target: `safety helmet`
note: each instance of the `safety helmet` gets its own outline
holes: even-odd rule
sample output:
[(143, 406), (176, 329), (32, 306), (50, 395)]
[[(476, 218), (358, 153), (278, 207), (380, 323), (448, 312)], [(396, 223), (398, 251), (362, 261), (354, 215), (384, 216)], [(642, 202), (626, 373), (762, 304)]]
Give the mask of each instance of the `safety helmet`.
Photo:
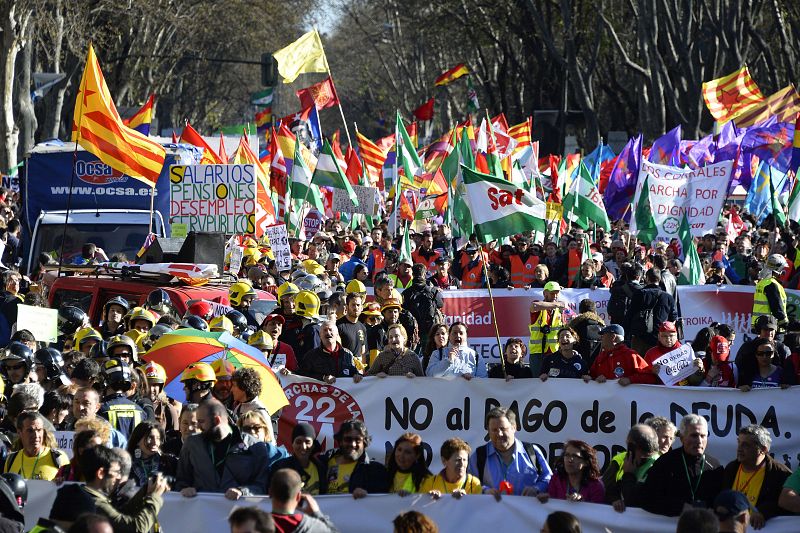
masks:
[(313, 292), (307, 290), (303, 290), (298, 293), (295, 298), (296, 314), (299, 316), (311, 319), (317, 318), (317, 317), (321, 303), (319, 297)]
[(165, 384), (167, 376), (164, 367), (157, 363), (151, 361), (146, 364), (144, 368), (144, 372), (149, 384)]
[(71, 305), (64, 305), (59, 308), (58, 315), (58, 330), (62, 335), (73, 336), (77, 330), (83, 327), (89, 322), (87, 314), (81, 308)]
[(149, 310), (142, 307), (134, 307), (126, 316), (127, 324), (129, 328), (132, 327), (133, 322), (137, 320), (145, 320), (149, 322), (151, 327), (154, 326), (157, 321), (153, 313)]
[(216, 376), (214, 370), (208, 363), (202, 362), (196, 362), (188, 365), (182, 373), (180, 379), (181, 382), (185, 382), (189, 380), (193, 380), (201, 382), (207, 382), (214, 383), (216, 380)]
[(231, 380), (233, 374), (236, 369), (232, 363), (227, 358), (220, 358), (211, 362), (211, 367), (214, 371), (215, 376), (217, 380), (227, 381)]
[(257, 248), (258, 246), (258, 242), (252, 237), (247, 237), (243, 239), (242, 244), (245, 248)]
[(103, 373), (106, 385), (116, 390), (126, 391), (130, 390), (132, 383), (132, 376), (130, 368), (126, 362), (111, 358), (103, 364)]
[(243, 264), (248, 267), (256, 265), (260, 259), (261, 259), (262, 255), (259, 249), (254, 247), (248, 247), (244, 249), (243, 256)]
[(766, 262), (766, 268), (772, 271), (779, 271), (788, 268), (788, 264), (784, 256), (780, 254), (771, 254), (768, 258)]
[(149, 294), (144, 307), (150, 310), (154, 310), (161, 314), (169, 314), (174, 313), (174, 307), (168, 293), (163, 289), (156, 289)]
[(117, 347), (125, 346), (131, 349), (131, 361), (137, 361), (138, 351), (135, 343), (128, 335), (115, 335), (109, 339), (106, 350), (107, 357), (115, 358), (114, 351)]
[(322, 266), (316, 261), (312, 259), (307, 259), (301, 262), (301, 263), (306, 272), (313, 275), (318, 276), (324, 273), (325, 271), (324, 267)]
[(123, 315), (127, 314), (130, 309), (130, 305), (128, 301), (120, 296), (115, 296), (107, 301), (103, 306), (103, 310), (104, 316), (106, 316), (109, 308), (112, 305), (117, 305), (124, 308)]
[(181, 328), (191, 328), (203, 331), (208, 331), (208, 324), (205, 320), (198, 316), (192, 315), (186, 315), (181, 324)]
[(315, 293), (319, 292), (328, 288), (327, 284), (315, 275), (309, 273), (308, 275), (300, 279), (296, 282), (297, 287), (301, 290), (307, 290)]
[(240, 306), (244, 297), (249, 296), (257, 297), (257, 293), (253, 287), (248, 283), (244, 281), (240, 281), (231, 285), (229, 289), (229, 300), (232, 306), (236, 307)]
[(6, 348), (2, 359), (2, 363), (5, 364), (9, 362), (20, 361), (26, 364), (26, 371), (30, 371), (34, 362), (34, 354), (33, 350), (23, 343), (16, 341), (12, 341)]
[(224, 331), (233, 334), (234, 332), (234, 327), (232, 321), (223, 315), (213, 318), (208, 324), (211, 331)]
[(100, 359), (108, 357), (107, 352), (107, 348), (108, 344), (106, 340), (102, 340), (96, 344), (90, 349), (89, 356), (92, 359)]
[(166, 333), (173, 331), (169, 326), (162, 324), (157, 324), (149, 330), (147, 334), (139, 339), (142, 346), (143, 351), (147, 351), (151, 349), (156, 342)]
[(86, 327), (80, 329), (75, 333), (73, 341), (73, 345), (78, 347), (79, 350), (85, 342), (93, 339), (98, 342), (102, 340), (102, 336), (99, 332), (94, 329), (90, 327)]
[(186, 314), (189, 315), (194, 315), (199, 317), (207, 321), (213, 318), (213, 306), (210, 302), (203, 300), (199, 300), (192, 303), (189, 307)]
[(402, 305), (403, 301), (403, 297), (401, 293), (395, 288), (391, 288), (389, 299), (395, 300), (401, 303)]
[(277, 292), (278, 301), (280, 302), (284, 297), (289, 296), (293, 296), (300, 292), (298, 286), (290, 282), (286, 282), (278, 287)]
[(22, 509), (26, 504), (28, 496), (28, 489), (26, 480), (18, 473), (9, 472), (7, 473), (3, 473), (1, 476), (10, 489), (16, 501), (18, 508)]
[(236, 333), (240, 334), (245, 331), (248, 327), (248, 323), (247, 319), (244, 314), (239, 311), (235, 310), (231, 310), (224, 316), (231, 321), (235, 335)]
[(346, 294), (355, 293), (365, 295), (367, 291), (366, 287), (362, 281), (356, 279), (352, 279), (354, 280), (349, 281), (346, 287), (345, 292)]
[(321, 305), (323, 305), (327, 304), (333, 293), (332, 289), (326, 288), (325, 289), (317, 291), (316, 293), (317, 295), (320, 299)]
[(41, 365), (45, 368), (47, 381), (57, 379), (64, 374), (64, 361), (61, 353), (57, 349), (48, 347), (37, 350), (34, 356), (37, 364)]
[(258, 330), (250, 336), (248, 340), (248, 344), (261, 350), (267, 350), (271, 351), (274, 347), (274, 343), (272, 337), (263, 330)]
[(294, 282), (299, 279), (309, 274), (308, 273), (303, 267), (299, 267), (294, 270), (293, 271), (290, 277), (292, 282)]

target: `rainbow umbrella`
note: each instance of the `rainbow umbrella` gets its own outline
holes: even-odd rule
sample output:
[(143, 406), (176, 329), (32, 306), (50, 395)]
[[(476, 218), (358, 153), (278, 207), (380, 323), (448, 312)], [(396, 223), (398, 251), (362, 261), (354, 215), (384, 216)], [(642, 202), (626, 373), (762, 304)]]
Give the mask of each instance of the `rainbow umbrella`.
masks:
[(274, 413), (289, 403), (278, 378), (272, 370), (264, 354), (259, 350), (247, 344), (226, 332), (211, 332), (188, 328), (176, 330), (162, 335), (154, 345), (143, 357), (146, 361), (153, 361), (163, 366), (168, 377), (164, 389), (167, 395), (180, 400), (184, 398), (183, 386), (180, 380), (181, 373), (190, 363), (199, 362), (210, 363), (217, 359), (226, 358), (235, 368), (250, 367), (255, 368), (262, 380), (262, 392), (259, 398), (270, 413)]

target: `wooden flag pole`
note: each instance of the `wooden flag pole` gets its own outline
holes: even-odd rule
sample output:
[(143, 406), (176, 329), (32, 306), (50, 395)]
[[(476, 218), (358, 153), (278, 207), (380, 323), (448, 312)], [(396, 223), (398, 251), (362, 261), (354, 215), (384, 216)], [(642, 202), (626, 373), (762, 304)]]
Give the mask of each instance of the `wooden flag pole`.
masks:
[(154, 195), (156, 184), (151, 187), (150, 202), (150, 215), (149, 220), (148, 235), (152, 233), (153, 227), (154, 205)]
[(481, 246), (479, 246), (479, 255), (484, 267), (484, 274), (486, 278), (488, 292), (490, 300), (490, 305), (492, 316), (492, 322), (495, 331), (501, 363), (504, 378), (508, 377), (504, 359), (504, 355), (498, 329), (495, 307), (493, 297), (487, 263), (483, 256), (483, 251)]

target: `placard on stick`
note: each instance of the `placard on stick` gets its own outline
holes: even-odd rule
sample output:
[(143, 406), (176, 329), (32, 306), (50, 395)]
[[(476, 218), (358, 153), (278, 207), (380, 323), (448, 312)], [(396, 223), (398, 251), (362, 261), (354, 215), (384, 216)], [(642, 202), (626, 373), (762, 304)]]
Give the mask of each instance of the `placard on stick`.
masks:
[(334, 212), (357, 213), (373, 216), (377, 214), (375, 198), (378, 188), (354, 185), (352, 187), (358, 199), (359, 205), (354, 206), (345, 190), (336, 188), (333, 189), (333, 199), (332, 208)]
[(17, 330), (25, 329), (31, 332), (37, 341), (42, 342), (53, 343), (57, 341), (58, 333), (57, 325), (58, 321), (58, 310), (20, 304), (17, 307)]
[(286, 226), (282, 223), (266, 227), (264, 235), (268, 238), (273, 255), (275, 259), (278, 271), (291, 270), (291, 254)]

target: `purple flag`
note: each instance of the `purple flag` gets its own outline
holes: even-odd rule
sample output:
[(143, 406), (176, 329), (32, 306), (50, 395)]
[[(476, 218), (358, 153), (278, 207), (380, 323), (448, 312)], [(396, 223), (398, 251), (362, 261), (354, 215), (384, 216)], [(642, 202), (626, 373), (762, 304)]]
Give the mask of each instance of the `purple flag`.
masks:
[(789, 169), (791, 159), (794, 125), (789, 123), (781, 122), (766, 127), (760, 126), (748, 128), (741, 141), (741, 150), (745, 157), (752, 155), (758, 156), (765, 164), (784, 173)]
[(641, 163), (642, 143), (642, 134), (631, 138), (620, 153), (610, 175), (608, 183), (604, 192), (604, 202), (610, 221), (619, 220), (623, 215), (630, 216), (630, 207), (632, 203)]
[(713, 160), (713, 156), (712, 152), (714, 144), (714, 140), (713, 135), (708, 135), (695, 142), (685, 155), (685, 161), (689, 166), (690, 168), (695, 169), (702, 167), (708, 164)]
[(682, 127), (679, 125), (668, 132), (655, 141), (652, 146), (648, 159), (649, 161), (654, 163), (675, 166), (681, 166), (680, 155), (681, 135)]

